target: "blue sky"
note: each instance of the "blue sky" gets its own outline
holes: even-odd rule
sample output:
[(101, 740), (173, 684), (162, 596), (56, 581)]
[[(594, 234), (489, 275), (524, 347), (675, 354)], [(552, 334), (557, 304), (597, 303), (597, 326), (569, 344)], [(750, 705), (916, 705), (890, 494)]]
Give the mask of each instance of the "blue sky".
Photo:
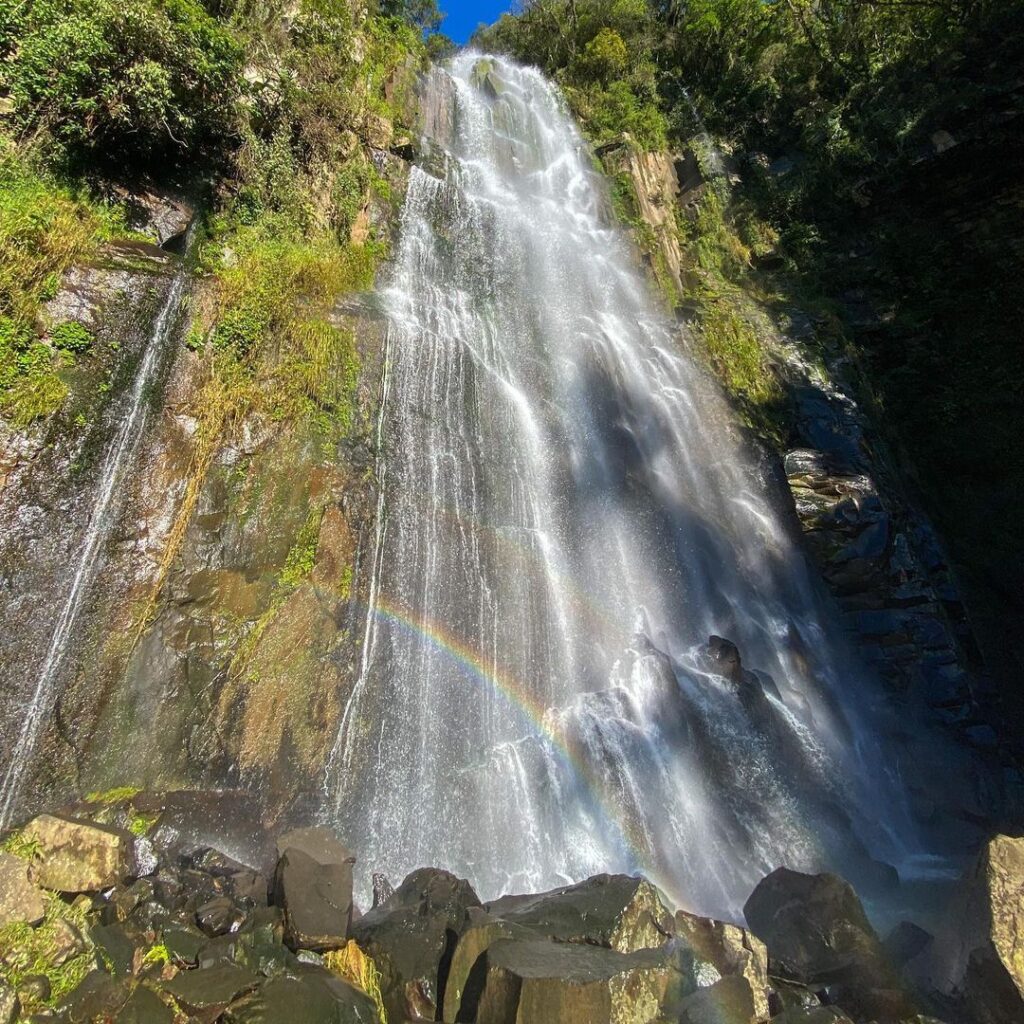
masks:
[(465, 43), (476, 28), (480, 22), (491, 23), (512, 6), (509, 0), (448, 0), (439, 0), (438, 7), (447, 14), (440, 30), (460, 44)]

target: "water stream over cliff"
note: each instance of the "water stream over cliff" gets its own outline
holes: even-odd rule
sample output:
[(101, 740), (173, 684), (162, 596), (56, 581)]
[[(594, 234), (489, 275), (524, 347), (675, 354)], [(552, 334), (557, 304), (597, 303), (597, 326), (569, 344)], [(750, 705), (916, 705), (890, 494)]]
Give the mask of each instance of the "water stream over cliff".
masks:
[[(361, 675), (349, 701), (327, 773), (327, 811), (357, 848), (362, 866), (398, 877), (421, 864), (439, 864), (472, 878), (482, 894), (538, 889), (605, 870), (643, 870), (693, 910), (732, 915), (761, 876), (782, 862), (802, 868), (839, 867), (855, 878), (872, 875), (875, 858), (899, 863), (915, 844), (884, 742), (885, 722), (876, 685), (850, 654), (731, 414), (649, 292), (622, 234), (611, 223), (600, 178), (556, 91), (537, 72), (467, 54), (425, 84), (426, 154), (412, 173), (394, 276), (384, 296), (391, 325), (381, 439), (382, 506)], [(713, 634), (735, 641), (744, 662), (726, 645), (708, 642)]]
[[(54, 605), (53, 631), (32, 687), (25, 691), (23, 707), (10, 717), (20, 719), (11, 746), (5, 753), (6, 763), (0, 783), (0, 829), (10, 822), (40, 736), (52, 712), (58, 685), (69, 654), (74, 648), (74, 635), (84, 601), (103, 562), (103, 547), (116, 520), (145, 425), (149, 392), (173, 337), (188, 275), (182, 260), (155, 319), (128, 393), (124, 396), (113, 432), (102, 462), (78, 549), (67, 569), (67, 588)], [(185, 252), (189, 246), (188, 236), (185, 242)]]

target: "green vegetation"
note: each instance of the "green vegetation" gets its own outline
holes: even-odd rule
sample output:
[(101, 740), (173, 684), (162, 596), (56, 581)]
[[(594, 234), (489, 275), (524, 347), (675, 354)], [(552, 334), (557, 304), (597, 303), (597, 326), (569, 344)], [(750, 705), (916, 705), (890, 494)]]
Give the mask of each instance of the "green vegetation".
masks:
[(640, 144), (651, 148), (664, 144), (666, 125), (657, 96), (657, 69), (653, 58), (658, 27), (652, 10), (645, 0), (594, 0), (585, 3), (574, 0), (533, 0), (517, 15), (505, 15), (494, 25), (477, 33), (474, 42), (482, 48), (507, 52), (520, 59), (540, 66), (560, 83), (570, 104), (594, 142), (609, 142), (627, 132)]
[(25, 834), (24, 830), (18, 829), (9, 834), (0, 845), (0, 851), (7, 853), (25, 860), (33, 860), (40, 852), (40, 846), (37, 838)]
[(324, 510), (315, 506), (310, 508), (306, 521), (303, 525), (289, 554), (279, 578), (281, 585), (289, 589), (295, 589), (313, 570)]
[[(49, 980), (51, 991), (48, 1000), (32, 1005), (22, 1005), (23, 1012), (29, 1013), (57, 1006), (67, 994), (74, 990), (95, 966), (95, 950), (88, 938), (87, 917), (91, 901), (86, 897), (79, 897), (71, 905), (55, 894), (47, 893), (44, 922), (35, 928), (23, 923), (13, 923), (0, 928), (0, 981), (16, 990), (27, 977), (41, 974)], [(73, 936), (80, 949), (68, 957), (68, 941)]]

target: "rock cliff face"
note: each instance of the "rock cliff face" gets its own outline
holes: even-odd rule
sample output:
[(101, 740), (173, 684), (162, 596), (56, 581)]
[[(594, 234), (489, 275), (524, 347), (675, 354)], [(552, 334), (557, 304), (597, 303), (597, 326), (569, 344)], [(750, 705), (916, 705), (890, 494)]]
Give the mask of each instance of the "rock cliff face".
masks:
[[(0, 691), (10, 707), (27, 702), (74, 574), (99, 485), (101, 462), (123, 417), (127, 392), (176, 273), (191, 274), (159, 365), (146, 387), (145, 406), (128, 473), (116, 483), (94, 581), (90, 577), (57, 679), (52, 712), (26, 770), (23, 798), (30, 807), (41, 793), (87, 792), (127, 777), (148, 785), (237, 782), (250, 786), (282, 813), (317, 785), (356, 660), (364, 615), (363, 558), (375, 511), (374, 450), (385, 327), (369, 302), (339, 294), (332, 323), (354, 338), (359, 368), (352, 421), (324, 431), (306, 418), (268, 409), (220, 419), (209, 416), (210, 404), (225, 397), (212, 388), (209, 360), (184, 346), (190, 309), (200, 307), (209, 284), (182, 264), (180, 201), (151, 195), (141, 226), (154, 241), (110, 244), (95, 264), (71, 269), (48, 308), (50, 317), (92, 325), (98, 354), (73, 382), (67, 409), (42, 428), (0, 436), (0, 559), (4, 629)], [(386, 187), (366, 191), (352, 226), (354, 244), (379, 244), (394, 231), (411, 153), (401, 139), (402, 156), (353, 140)], [(5, 716), (6, 740), (14, 743), (19, 715)]]

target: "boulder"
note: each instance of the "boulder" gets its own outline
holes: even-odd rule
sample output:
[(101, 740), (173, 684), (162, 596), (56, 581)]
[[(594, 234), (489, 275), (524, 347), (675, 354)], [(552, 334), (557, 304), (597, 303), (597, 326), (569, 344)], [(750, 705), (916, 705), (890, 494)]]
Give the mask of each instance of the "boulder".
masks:
[(133, 836), (125, 830), (56, 815), (40, 815), (24, 828), (24, 836), (38, 845), (38, 853), (30, 867), (30, 878), (45, 888), (67, 893), (96, 892), (118, 884), (134, 873)]
[(352, 918), (352, 862), (322, 864), (299, 848), (289, 848), (279, 860), (274, 886), (276, 902), (283, 908), (287, 941), (293, 947), (321, 950), (342, 947), (347, 940)]
[(894, 968), (900, 969), (928, 949), (934, 940), (931, 934), (911, 921), (901, 921), (889, 932), (882, 944)]
[[(488, 913), (486, 909), (471, 908), (469, 912), (469, 925), (460, 937), (450, 964), (445, 991), (442, 1019), (449, 1024), (470, 1017), (469, 1008), (477, 1006), (486, 972), (486, 965), (481, 959), (491, 945), (501, 940), (536, 940), (539, 936), (527, 927)], [(465, 1001), (466, 1010), (460, 1013)]]
[(625, 953), (661, 946), (673, 935), (673, 920), (658, 889), (644, 878), (606, 874), (592, 877), (583, 882), (535, 895), (503, 897), (486, 905), (489, 916), (530, 929), (539, 937), (568, 942), (584, 942), (609, 948)]
[(1024, 839), (999, 835), (991, 840), (965, 874), (948, 916), (948, 928), (937, 936), (934, 946), (923, 959), (929, 961), (920, 972), (914, 971), (915, 979), (963, 1002), (971, 1019), (982, 1024), (1017, 1024), (1024, 1019)]
[(0, 853), (0, 927), (14, 923), (26, 923), (34, 926), (42, 921), (45, 911), (42, 891), (28, 879), (28, 861), (7, 853)]
[(470, 909), (482, 906), (470, 884), (445, 871), (423, 868), (411, 873), (385, 904), (374, 908), (352, 925), (351, 933), (361, 949), (373, 959), (381, 975), (380, 985), (388, 1020), (436, 1020), (444, 1003), (447, 967), (459, 937), (468, 927)]
[(749, 983), (755, 1016), (760, 1020), (770, 1016), (769, 1007), (770, 987), (768, 977), (768, 955), (766, 945), (753, 934), (734, 925), (700, 917), (681, 911), (675, 915), (676, 942), (685, 942), (697, 957), (711, 964), (721, 976), (741, 976)]
[(702, 653), (708, 671), (740, 684), (743, 680), (743, 671), (741, 659), (738, 649), (732, 641), (712, 634)]
[(889, 963), (886, 953), (850, 884), (833, 874), (807, 875), (781, 867), (760, 882), (743, 908), (752, 931), (766, 944), (774, 971), (784, 978), (830, 988), (830, 1002), (837, 1003), (859, 1020), (893, 1021), (912, 1016), (914, 1011)]
[(524, 942), (503, 940), (494, 943), (486, 952), (486, 973), (475, 1018), (478, 1024), (646, 1024), (662, 1017), (667, 1006), (680, 1002), (680, 993), (674, 990), (681, 982), (666, 950), (648, 949), (628, 954), (580, 943), (553, 943), (542, 940)]
[(227, 1024), (359, 1024), (378, 1024), (379, 1018), (375, 1004), (367, 995), (346, 982), (321, 969), (310, 967), (299, 970), (296, 976), (278, 976), (244, 996), (230, 1006), (221, 1019)]

